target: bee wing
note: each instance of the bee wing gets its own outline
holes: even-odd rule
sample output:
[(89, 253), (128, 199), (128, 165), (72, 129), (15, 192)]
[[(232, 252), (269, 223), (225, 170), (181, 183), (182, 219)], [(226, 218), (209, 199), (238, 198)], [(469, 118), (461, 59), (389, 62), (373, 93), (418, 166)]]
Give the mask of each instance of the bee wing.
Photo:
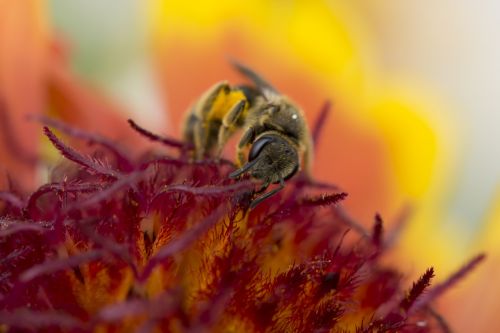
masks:
[(241, 74), (250, 80), (262, 93), (267, 99), (271, 99), (271, 97), (280, 94), (277, 89), (268, 82), (265, 79), (248, 67), (234, 60), (230, 60), (231, 63), (236, 70)]

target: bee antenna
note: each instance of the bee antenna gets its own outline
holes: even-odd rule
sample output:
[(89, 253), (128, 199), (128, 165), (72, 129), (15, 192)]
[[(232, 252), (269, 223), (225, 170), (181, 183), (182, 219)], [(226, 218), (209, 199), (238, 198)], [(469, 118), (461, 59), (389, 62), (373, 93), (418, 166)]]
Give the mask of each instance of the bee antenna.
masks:
[(275, 88), (261, 76), (248, 67), (242, 64), (235, 60), (230, 58), (229, 61), (234, 68), (240, 73), (244, 76), (249, 79), (255, 84), (258, 89), (262, 90), (262, 92), (267, 92), (265, 91), (271, 92), (275, 94), (279, 94), (276, 88)]
[(257, 158), (249, 162), (248, 162), (240, 168), (236, 170), (229, 174), (229, 178), (234, 179), (238, 177), (252, 168), (260, 159), (257, 156)]

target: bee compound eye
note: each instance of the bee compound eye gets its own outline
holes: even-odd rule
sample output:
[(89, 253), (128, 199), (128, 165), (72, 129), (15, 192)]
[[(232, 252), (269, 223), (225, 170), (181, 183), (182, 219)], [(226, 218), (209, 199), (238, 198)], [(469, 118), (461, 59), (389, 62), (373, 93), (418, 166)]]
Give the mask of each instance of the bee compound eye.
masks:
[(274, 138), (270, 136), (263, 136), (254, 142), (249, 153), (248, 160), (249, 161), (251, 161), (255, 159), (261, 152), (264, 147), (265, 146), (270, 143), (275, 141), (275, 138)]

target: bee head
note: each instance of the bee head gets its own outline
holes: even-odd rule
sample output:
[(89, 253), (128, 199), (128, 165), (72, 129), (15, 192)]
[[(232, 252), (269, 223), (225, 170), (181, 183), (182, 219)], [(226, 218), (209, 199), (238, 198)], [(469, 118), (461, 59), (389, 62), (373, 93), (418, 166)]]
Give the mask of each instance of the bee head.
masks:
[(230, 174), (230, 178), (235, 178), (247, 171), (253, 177), (261, 180), (267, 183), (278, 183), (281, 179), (286, 180), (293, 176), (299, 169), (299, 155), (296, 147), (287, 140), (276, 134), (265, 134), (258, 138), (253, 144), (250, 150), (247, 163), (241, 168)]

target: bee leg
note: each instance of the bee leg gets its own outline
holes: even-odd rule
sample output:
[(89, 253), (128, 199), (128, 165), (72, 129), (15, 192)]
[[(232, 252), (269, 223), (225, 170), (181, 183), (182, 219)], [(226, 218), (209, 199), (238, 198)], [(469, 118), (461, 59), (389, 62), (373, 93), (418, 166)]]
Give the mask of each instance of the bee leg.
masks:
[(227, 81), (221, 81), (213, 86), (202, 96), (197, 105), (198, 109), (198, 113), (203, 119), (207, 119), (207, 115), (211, 110), (214, 102), (221, 92), (221, 91), (225, 91), (227, 94), (231, 89)]
[(195, 149), (195, 159), (198, 161), (202, 159), (204, 157), (205, 153), (205, 148), (206, 148), (204, 143), (207, 141), (205, 139), (206, 135), (206, 131), (204, 127), (204, 125), (199, 119), (198, 121), (194, 126), (193, 130), (193, 134)]
[(267, 182), (265, 183), (256, 191), (254, 192), (257, 193), (261, 193), (265, 191), (268, 187), (270, 184), (271, 183)]
[(229, 138), (234, 132), (237, 127), (237, 123), (244, 110), (245, 110), (246, 102), (245, 100), (240, 100), (231, 107), (230, 111), (226, 114), (222, 120), (222, 124), (220, 128), (219, 127), (216, 155), (217, 158), (220, 158), (223, 149), (226, 143)]
[(304, 171), (306, 179), (306, 180), (310, 181), (313, 179), (312, 176), (312, 170), (313, 152), (313, 147), (312, 140), (311, 138), (307, 141), (304, 156)]
[(194, 146), (194, 129), (199, 120), (198, 116), (192, 112), (195, 110), (191, 110), (187, 115), (187, 117), (185, 118), (183, 127), (182, 132), (182, 136), (184, 141), (188, 144), (190, 144)]
[(200, 117), (197, 112), (197, 108), (193, 108), (186, 118), (184, 122), (184, 126), (182, 132), (183, 140), (188, 144), (193, 145), (193, 149), (191, 157), (197, 160), (203, 156), (205, 148), (203, 142), (203, 137), (204, 135), (202, 125), (202, 121)]
[(285, 187), (285, 184), (283, 179), (280, 179), (279, 186), (273, 190), (264, 194), (253, 200), (250, 206), (251, 209), (255, 208), (255, 207), (266, 199), (274, 195), (280, 191)]
[(254, 128), (250, 127), (243, 134), (237, 147), (238, 168), (241, 168), (245, 163), (245, 158), (243, 148), (248, 145), (253, 141), (255, 135), (255, 131)]
[[(212, 108), (215, 101), (221, 92), (230, 92), (230, 86), (226, 81), (222, 81), (211, 87), (201, 98), (196, 104), (191, 114), (192, 114), (188, 121), (191, 120), (191, 125), (189, 122), (186, 127), (185, 133), (191, 133), (195, 148), (195, 158), (198, 160), (202, 159), (207, 151), (211, 148), (209, 145), (212, 141), (208, 138), (210, 126), (212, 119), (210, 119)], [(192, 121), (193, 117), (196, 121)]]

